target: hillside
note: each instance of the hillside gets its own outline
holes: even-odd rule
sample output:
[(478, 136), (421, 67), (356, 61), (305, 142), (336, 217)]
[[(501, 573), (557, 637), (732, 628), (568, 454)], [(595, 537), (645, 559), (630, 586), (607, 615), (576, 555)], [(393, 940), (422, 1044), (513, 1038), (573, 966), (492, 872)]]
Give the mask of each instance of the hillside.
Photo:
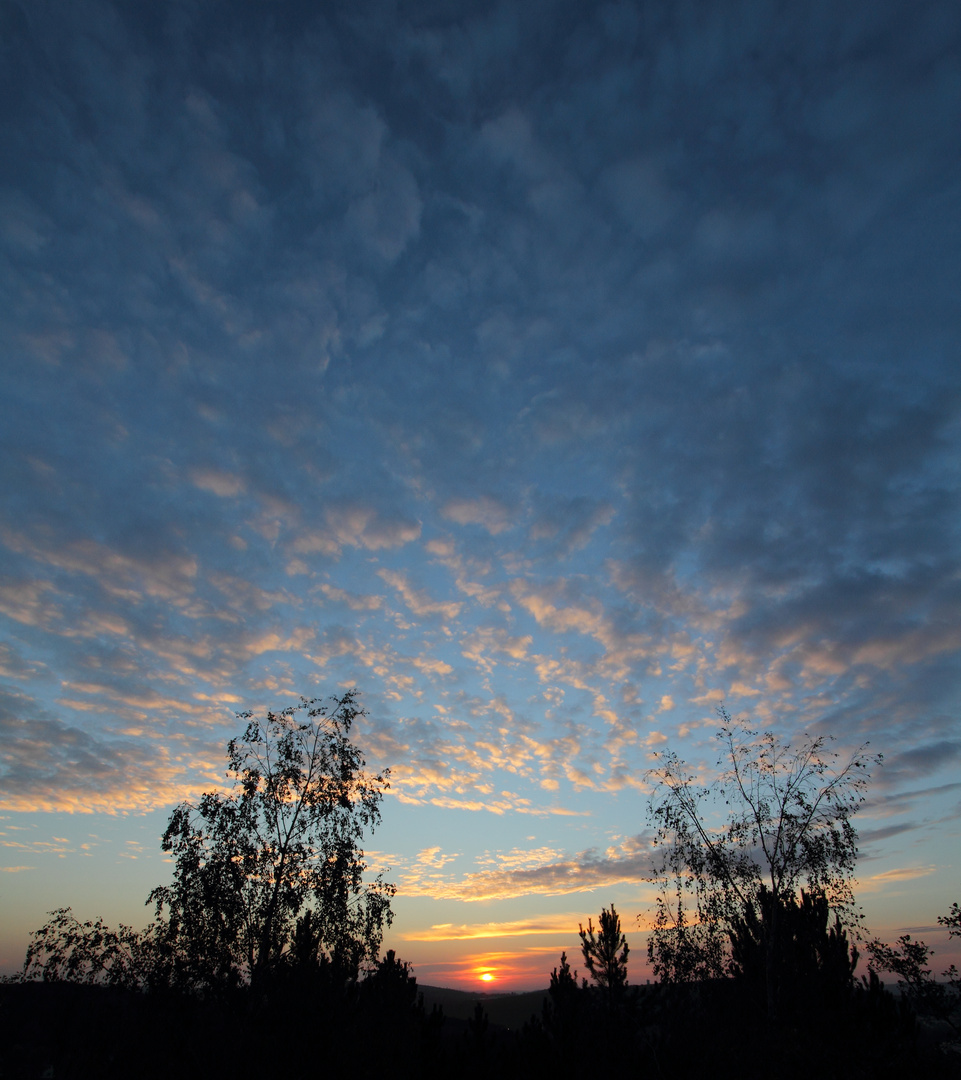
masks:
[(423, 993), (425, 1005), (429, 1012), (435, 1004), (443, 1009), (445, 1017), (458, 1020), (467, 1020), (473, 1016), (476, 1003), (480, 1002), (486, 1011), (491, 1023), (512, 1030), (518, 1030), (533, 1016), (541, 1017), (543, 1003), (548, 997), (547, 989), (516, 993), (480, 992), (458, 990), (417, 984), (419, 991)]

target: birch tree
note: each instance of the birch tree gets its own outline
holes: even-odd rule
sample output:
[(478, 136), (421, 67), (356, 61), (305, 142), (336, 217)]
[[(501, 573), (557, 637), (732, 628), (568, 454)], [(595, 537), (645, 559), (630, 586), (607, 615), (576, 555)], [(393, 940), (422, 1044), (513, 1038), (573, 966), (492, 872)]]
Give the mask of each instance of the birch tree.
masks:
[(659, 886), (648, 953), (655, 975), (667, 982), (721, 977), (731, 971), (730, 942), (748, 920), (756, 927), (765, 964), (765, 988), (768, 1016), (777, 1015), (779, 966), (787, 905), (797, 906), (801, 890), (825, 900), (841, 927), (856, 927), (860, 921), (852, 887), (857, 855), (857, 833), (852, 821), (862, 802), (871, 767), (882, 759), (867, 752), (867, 743), (843, 760), (825, 736), (805, 736), (792, 744), (771, 732), (754, 731), (721, 709), (719, 776), (704, 784), (694, 769), (669, 751), (649, 774), (656, 792), (649, 811), (656, 837), (653, 881)]

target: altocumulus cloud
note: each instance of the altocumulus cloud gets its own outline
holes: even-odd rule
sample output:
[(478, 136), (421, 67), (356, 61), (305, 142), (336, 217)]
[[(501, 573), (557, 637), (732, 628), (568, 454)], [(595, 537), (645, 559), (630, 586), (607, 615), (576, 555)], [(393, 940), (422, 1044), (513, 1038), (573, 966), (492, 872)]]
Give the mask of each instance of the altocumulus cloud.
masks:
[[(192, 781), (199, 764), (194, 754), (171, 752), (170, 748), (145, 745), (135, 738), (99, 738), (48, 714), (29, 699), (4, 693), (0, 697), (0, 777), (3, 781), (0, 808), (10, 811), (110, 812), (151, 809), (197, 793), (201, 789)], [(208, 765), (206, 780), (208, 787), (216, 787), (219, 779)]]
[(407, 869), (403, 876), (403, 889), (407, 895), (425, 895), (470, 902), (508, 899), (533, 895), (552, 896), (584, 892), (625, 883), (637, 884), (650, 877), (652, 871), (651, 838), (642, 834), (602, 851), (591, 849), (572, 856), (548, 849), (517, 851), (485, 860), (496, 863), (492, 868), (470, 873), (454, 880), (435, 872), (424, 873), (424, 867), (420, 865)]

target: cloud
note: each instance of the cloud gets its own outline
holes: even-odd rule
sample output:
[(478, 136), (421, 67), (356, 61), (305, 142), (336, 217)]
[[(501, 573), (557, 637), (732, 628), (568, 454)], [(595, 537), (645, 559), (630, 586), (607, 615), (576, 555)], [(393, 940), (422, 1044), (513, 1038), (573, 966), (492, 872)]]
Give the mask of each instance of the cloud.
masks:
[(421, 942), (455, 941), (524, 936), (570, 934), (572, 926), (577, 924), (582, 915), (568, 914), (531, 919), (475, 924), (439, 924), (420, 931), (401, 933), (401, 938), (406, 941)]
[[(915, 810), (918, 806), (943, 796), (961, 791), (961, 782), (897, 791), (883, 790), (889, 785), (885, 769), (875, 779), (876, 788), (882, 789), (871, 792), (864, 805), (866, 811), (879, 816), (887, 816)], [(903, 825), (889, 827), (901, 830)]]
[(548, 849), (534, 852), (513, 853), (505, 858), (497, 858), (495, 868), (471, 873), (456, 881), (442, 881), (432, 878), (429, 883), (420, 881), (414, 876), (404, 881), (405, 895), (431, 895), (440, 899), (452, 899), (469, 902), (514, 898), (533, 895), (562, 895), (582, 892), (626, 882), (636, 883), (650, 878), (652, 869), (649, 838), (639, 835), (603, 852), (592, 849), (570, 858), (558, 858), (558, 853)]
[(244, 486), (242, 479), (234, 474), (215, 469), (194, 469), (191, 473), (191, 480), (199, 488), (222, 497), (230, 497), (235, 496), (243, 492)]
[(52, 627), (59, 623), (62, 618), (62, 609), (53, 602), (54, 586), (50, 581), (20, 581), (8, 579), (0, 582), (0, 612), (19, 623), (34, 626)]
[(904, 822), (881, 828), (859, 830), (859, 844), (862, 850), (869, 845), (880, 842), (903, 833), (913, 831), (922, 826), (917, 822)]
[(198, 565), (195, 557), (182, 551), (142, 552), (130, 554), (89, 539), (77, 539), (60, 542), (44, 541), (10, 529), (2, 529), (0, 539), (10, 551), (27, 556), (36, 562), (59, 571), (91, 578), (108, 593), (122, 599), (136, 601), (141, 594), (169, 601), (177, 600), (193, 592)]
[(533, 641), (532, 635), (517, 637), (510, 635), (506, 630), (496, 627), (480, 627), (472, 633), (466, 634), (461, 640), (461, 651), (464, 656), (488, 673), (493, 672), (498, 663), (508, 663), (528, 660)]
[(219, 766), (213, 776), (197, 757), (177, 748), (128, 738), (102, 738), (59, 720), (23, 694), (0, 693), (0, 809), (24, 813), (53, 812), (79, 813), (145, 811), (172, 805), (219, 784)]
[(860, 893), (870, 893), (883, 890), (887, 885), (917, 880), (935, 873), (939, 868), (935, 865), (907, 867), (893, 869), (863, 878), (859, 878), (857, 888)]
[(441, 602), (431, 599), (425, 591), (413, 588), (409, 583), (405, 574), (381, 568), (377, 573), (386, 583), (399, 592), (404, 602), (414, 615), (421, 617), (441, 616), (448, 620), (456, 619), (460, 612), (462, 605), (456, 602)]
[(961, 756), (961, 740), (951, 739), (943, 739), (907, 750), (885, 758), (883, 778), (886, 783), (913, 781), (936, 773), (942, 769), (949, 766)]
[(457, 855), (443, 855), (441, 846), (434, 846), (421, 850), (416, 857), (416, 863), (422, 866), (433, 868), (440, 870), (448, 863), (457, 858)]
[(337, 557), (344, 546), (376, 551), (400, 547), (419, 538), (421, 530), (419, 523), (400, 517), (387, 517), (374, 508), (357, 503), (346, 503), (329, 507), (325, 512), (326, 525), (322, 529), (302, 530), (289, 547), (297, 554), (323, 554)]
[(386, 160), (382, 164), (373, 190), (354, 200), (348, 209), (347, 220), (357, 231), (366, 245), (388, 262), (394, 262), (419, 232), (422, 203), (415, 178), (405, 167), (394, 161)]
[(382, 597), (369, 594), (364, 595), (352, 593), (346, 590), (324, 583), (319, 586), (320, 591), (332, 602), (342, 604), (355, 611), (375, 611), (380, 609), (384, 602)]
[(597, 501), (584, 496), (572, 498), (555, 497), (551, 498), (540, 497), (535, 500), (537, 514), (529, 529), (532, 541), (546, 542), (546, 551), (565, 556), (584, 547), (598, 528), (611, 524), (616, 509), (610, 503)]
[(459, 525), (480, 525), (491, 535), (495, 536), (512, 527), (511, 516), (506, 506), (487, 495), (474, 498), (462, 498), (449, 500), (441, 509), (442, 517)]

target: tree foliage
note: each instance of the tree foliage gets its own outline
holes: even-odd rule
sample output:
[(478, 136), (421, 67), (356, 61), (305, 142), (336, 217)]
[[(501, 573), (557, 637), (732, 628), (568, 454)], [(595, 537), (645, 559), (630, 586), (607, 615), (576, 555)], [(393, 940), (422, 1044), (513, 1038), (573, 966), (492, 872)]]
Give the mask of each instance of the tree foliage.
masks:
[[(740, 917), (734, 919), (731, 926), (729, 972), (744, 983), (764, 1008), (771, 970), (776, 983), (772, 989), (781, 1009), (797, 1017), (814, 1002), (820, 1008), (831, 1006), (840, 1009), (853, 988), (859, 950), (849, 944), (846, 930), (837, 914), (833, 918), (824, 892), (801, 890), (799, 897), (783, 895), (776, 919), (772, 910), (775, 900), (765, 885), (761, 887), (755, 907), (745, 907)], [(772, 940), (771, 929), (776, 924), (779, 932)], [(773, 952), (773, 963), (768, 962)]]
[[(961, 974), (953, 963), (942, 972), (940, 981), (934, 977), (930, 964), (933, 951), (924, 941), (913, 939), (910, 934), (903, 934), (892, 947), (876, 939), (868, 944), (871, 971), (886, 971), (897, 976), (901, 994), (921, 1013), (931, 1015), (946, 1022), (956, 1030), (961, 1030), (961, 1023), (956, 1015), (961, 1005)], [(949, 937), (961, 936), (961, 908), (955, 902), (947, 915), (937, 917), (938, 923), (948, 929)]]
[(233, 782), (232, 791), (205, 793), (195, 806), (185, 801), (172, 814), (163, 837), (162, 848), (174, 856), (173, 884), (153, 889), (147, 901), (155, 904), (160, 938), (172, 945), (189, 984), (219, 986), (249, 981), (259, 985), (279, 963), (324, 958), (347, 978), (356, 976), (360, 963), (377, 958), (385, 925), (390, 925), (393, 887), (380, 879), (365, 884), (362, 842), (366, 830), (376, 827), (389, 774), (373, 775), (364, 770), (365, 760), (348, 736), (353, 722), (364, 713), (353, 690), (327, 701), (307, 700), (260, 720), (241, 714), (248, 723), (244, 734), (228, 743), (228, 776)]
[(938, 924), (947, 928), (949, 937), (961, 937), (961, 906), (957, 903), (953, 903), (947, 915), (937, 917)]
[(586, 930), (579, 923), (579, 933), (585, 966), (592, 978), (611, 1000), (619, 995), (627, 983), (627, 961), (629, 950), (625, 935), (621, 931), (620, 919), (613, 904), (610, 909), (602, 908), (596, 934), (590, 918)]
[(656, 831), (654, 880), (659, 885), (653, 929), (647, 949), (653, 970), (661, 980), (681, 982), (721, 976), (732, 971), (731, 941), (739, 939), (746, 944), (748, 928), (763, 956), (767, 1010), (772, 1016), (777, 1010), (779, 957), (783, 957), (791, 930), (791, 912), (803, 887), (809, 896), (821, 898), (843, 927), (859, 924), (851, 885), (857, 854), (857, 834), (851, 820), (861, 804), (871, 762), (880, 762), (862, 747), (843, 763), (825, 736), (806, 737), (793, 746), (770, 732), (756, 732), (721, 709), (719, 776), (707, 785), (675, 753), (666, 753), (650, 775), (657, 792), (649, 810)]
[(549, 990), (550, 1000), (557, 1004), (574, 996), (578, 990), (577, 971), (572, 971), (566, 955), (566, 951), (562, 951), (559, 966), (553, 969), (550, 977)]
[(156, 926), (152, 925), (145, 931), (138, 931), (121, 923), (115, 931), (99, 919), (80, 923), (69, 907), (54, 910), (43, 927), (32, 933), (21, 975), (24, 980), (39, 979), (46, 982), (69, 982), (91, 985), (145, 989), (156, 981), (158, 960)]
[(561, 1048), (569, 1057), (579, 1042), (583, 1020), (583, 1000), (587, 983), (585, 978), (582, 988), (578, 983), (578, 973), (572, 970), (565, 951), (561, 953), (559, 966), (553, 968), (549, 981), (548, 994), (542, 1004), (541, 1026), (555, 1049)]
[(205, 793), (195, 805), (185, 801), (173, 811), (161, 843), (174, 859), (173, 883), (155, 888), (146, 902), (155, 906), (156, 918), (143, 932), (124, 926), (114, 931), (100, 921), (80, 923), (68, 908), (55, 911), (47, 923), (32, 935), (21, 977), (127, 987), (219, 991), (247, 984), (257, 988), (296, 969), (310, 980), (342, 985), (378, 956), (385, 926), (390, 926), (393, 886), (379, 878), (368, 882), (361, 844), (366, 831), (380, 823), (380, 804), (388, 784), (388, 772), (373, 776), (349, 734), (354, 721), (363, 714), (353, 690), (327, 701), (307, 700), (257, 721), (250, 713), (239, 714), (247, 723), (244, 733), (227, 744), (229, 790)]

